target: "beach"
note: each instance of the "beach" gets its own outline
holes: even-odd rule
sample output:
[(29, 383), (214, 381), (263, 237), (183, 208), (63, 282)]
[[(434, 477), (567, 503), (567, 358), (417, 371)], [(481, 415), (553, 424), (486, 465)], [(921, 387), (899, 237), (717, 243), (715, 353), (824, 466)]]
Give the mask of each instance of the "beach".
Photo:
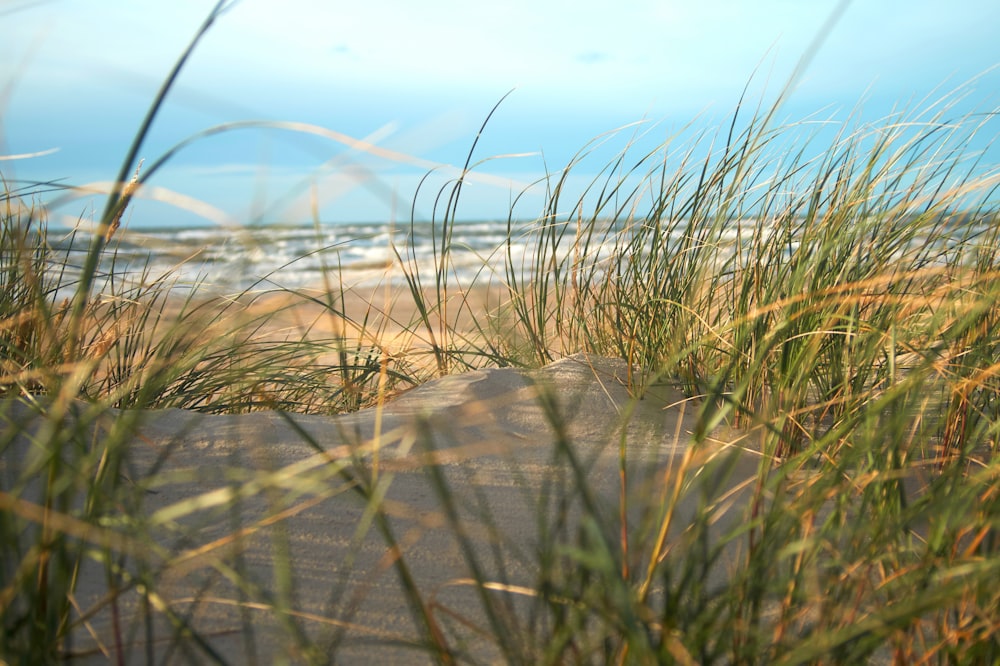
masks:
[(631, 160), (632, 142), (578, 196), (565, 190), (576, 160), (544, 180), (545, 205), (523, 222), (509, 221), (457, 221), (466, 176), (437, 191), (431, 224), (410, 209), (414, 224), (306, 223), (204, 227), (130, 225), (141, 172), (101, 213), (57, 231), (47, 226), (47, 210), (16, 204), (36, 189), (8, 191), (2, 222), (0, 288), (0, 662), (183, 663), (988, 663), (997, 662), (1000, 358), (1000, 223), (995, 200), (997, 179), (966, 152), (985, 121), (969, 113), (946, 131), (923, 115), (844, 125), (823, 153), (783, 149), (809, 125), (774, 126), (780, 101), (678, 150), (672, 140)]

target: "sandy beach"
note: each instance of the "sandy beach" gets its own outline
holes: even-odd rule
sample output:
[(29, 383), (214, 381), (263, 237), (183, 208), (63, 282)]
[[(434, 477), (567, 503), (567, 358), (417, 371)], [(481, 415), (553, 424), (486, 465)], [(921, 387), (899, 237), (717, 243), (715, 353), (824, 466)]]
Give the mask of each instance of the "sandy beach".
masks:
[[(283, 331), (291, 338), (304, 334), (311, 339), (321, 339), (341, 335), (353, 340), (360, 336), (362, 340), (387, 345), (399, 352), (406, 351), (409, 345), (424, 346), (428, 344), (427, 335), (416, 300), (408, 287), (398, 283), (388, 283), (383, 285), (351, 288), (342, 292), (328, 290), (320, 284), (291, 293), (272, 293), (240, 300), (246, 303), (245, 315), (249, 317), (264, 315), (269, 317), (268, 328), (276, 333)], [(475, 323), (499, 316), (501, 310), (509, 301), (508, 290), (498, 283), (465, 287), (452, 285), (441, 292), (443, 307), (431, 306), (439, 302), (436, 289), (424, 286), (420, 291), (421, 298), (429, 309), (427, 318), (436, 334), (444, 321), (452, 331), (464, 336), (475, 335)]]

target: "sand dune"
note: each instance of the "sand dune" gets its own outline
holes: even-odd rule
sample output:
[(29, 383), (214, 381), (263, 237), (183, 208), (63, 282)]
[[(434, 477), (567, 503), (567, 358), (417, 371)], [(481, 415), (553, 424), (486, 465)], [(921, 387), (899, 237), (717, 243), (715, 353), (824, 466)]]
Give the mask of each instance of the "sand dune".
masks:
[[(667, 469), (678, 466), (689, 442), (698, 406), (670, 387), (652, 390), (640, 401), (630, 399), (624, 362), (576, 355), (533, 372), (504, 369), (481, 370), (431, 381), (376, 409), (334, 417), (263, 413), (212, 417), (179, 410), (145, 411), (128, 461), (129, 477), (139, 485), (157, 479), (140, 497), (149, 535), (163, 550), (142, 554), (157, 581), (158, 603), (185, 618), (208, 640), (208, 647), (173, 638), (163, 612), (154, 612), (153, 653), (184, 658), (210, 648), (237, 664), (253, 656), (266, 664), (287, 650), (288, 622), (337, 656), (337, 663), (419, 663), (430, 660), (421, 647), (429, 631), (416, 622), (394, 562), (402, 557), (431, 617), (440, 624), (459, 655), (488, 659), (497, 649), (474, 630), (485, 622), (483, 596), (468, 582), (475, 572), (493, 582), (489, 598), (509, 625), (530, 635), (530, 591), (536, 583), (538, 554), (554, 538), (576, 539), (583, 506), (592, 501), (609, 526), (616, 523), (621, 504), (620, 451), (627, 451), (627, 521), (638, 531), (651, 497), (659, 497)], [(72, 649), (103, 663), (115, 642), (103, 568), (96, 564), (84, 570), (76, 603), (89, 620), (75, 631)], [(144, 658), (147, 639), (142, 604), (133, 589), (120, 596), (118, 610), (130, 659)], [(756, 473), (758, 455), (721, 444), (705, 446), (696, 468), (711, 456), (736, 451), (727, 487), (737, 487)], [(354, 484), (377, 477), (385, 496), (380, 505), (400, 549), (393, 551)], [(694, 515), (698, 492), (682, 494), (675, 533)], [(16, 476), (19, 455), (5, 455), (0, 477), (5, 486)], [(252, 583), (241, 589), (226, 577), (235, 568)], [(260, 605), (268, 599), (279, 605), (288, 602), (284, 618)], [(116, 412), (100, 418), (96, 429), (112, 428)], [(279, 573), (286, 561), (294, 573), (288, 580)], [(124, 566), (140, 576), (135, 557)], [(585, 477), (589, 495), (581, 492), (578, 475)], [(721, 584), (725, 572), (721, 566), (712, 579)], [(7, 406), (8, 427), (18, 416)]]

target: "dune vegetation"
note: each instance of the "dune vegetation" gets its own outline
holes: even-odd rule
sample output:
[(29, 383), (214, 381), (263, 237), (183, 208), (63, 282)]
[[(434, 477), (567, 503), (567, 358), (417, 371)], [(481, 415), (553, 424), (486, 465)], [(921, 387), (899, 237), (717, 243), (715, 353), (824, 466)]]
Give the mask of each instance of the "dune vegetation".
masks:
[[(143, 139), (197, 37), (167, 79), (123, 164), (96, 231), (53, 237), (36, 190), (5, 185), (0, 213), (0, 597), (0, 662), (43, 663), (64, 658), (71, 633), (83, 631), (73, 593), (84, 562), (99, 562), (112, 590), (131, 590), (144, 598), (146, 614), (168, 616), (179, 642), (199, 629), (160, 604), (155, 592), (171, 567), (124, 566), (157, 540), (136, 496), (157, 481), (129, 479), (127, 464), (142, 409), (180, 408), (216, 414), (262, 411), (337, 414), (379, 406), (397, 392), (441, 376), (484, 367), (537, 367), (576, 352), (623, 359), (634, 369), (628, 387), (637, 402), (652, 385), (677, 385), (699, 410), (689, 445), (695, 452), (722, 426), (763, 454), (749, 502), (724, 509), (741, 515), (737, 528), (709, 540), (719, 506), (709, 501), (677, 545), (664, 542), (676, 493), (650, 493), (649, 522), (625, 540), (615, 512), (591, 511), (585, 474), (560, 491), (582, 502), (588, 528), (569, 536), (572, 548), (537, 563), (536, 612), (544, 614), (522, 655), (512, 625), (491, 614), (488, 631), (504, 661), (544, 663), (859, 663), (872, 659), (910, 663), (996, 663), (1000, 658), (1000, 212), (996, 195), (1000, 172), (981, 163), (969, 143), (989, 129), (990, 115), (955, 112), (948, 96), (873, 124), (844, 122), (837, 133), (810, 134), (809, 126), (776, 122), (780, 105), (738, 108), (730, 125), (637, 154), (628, 140), (583, 196), (566, 194), (567, 180), (593, 147), (543, 181), (547, 201), (527, 226), (510, 211), (507, 245), (499, 247), (481, 280), (501, 285), (497, 305), (480, 311), (467, 296), (478, 284), (456, 284), (450, 258), (462, 178), (440, 191), (438, 269), (421, 273), (405, 247), (396, 247), (406, 319), (374, 309), (350, 309), (333, 265), (324, 290), (295, 292), (266, 284), (225, 300), (192, 288), (176, 293), (169, 279), (122, 280), (115, 270), (120, 221), (132, 195), (165, 161), (137, 168)], [(277, 293), (289, 309), (307, 303), (332, 322), (329, 334), (272, 335), (277, 310), (250, 307)], [(742, 544), (739, 565), (723, 588), (706, 586), (707, 567), (732, 543)], [(428, 625), (426, 657), (444, 663), (463, 661), (460, 650)], [(292, 625), (287, 633), (303, 661), (337, 661)], [(354, 488), (381, 518), (380, 485), (358, 473)], [(3, 459), (28, 437), (33, 454), (13, 467)], [(386, 340), (389, 324), (399, 324), (413, 344), (395, 347)], [(90, 438), (91, 427), (111, 412), (115, 422), (98, 442)], [(197, 660), (225, 659), (197, 640)], [(664, 478), (681, 488), (694, 463)], [(274, 490), (263, 477), (245, 482), (261, 494)], [(401, 574), (402, 595), (418, 596)]]

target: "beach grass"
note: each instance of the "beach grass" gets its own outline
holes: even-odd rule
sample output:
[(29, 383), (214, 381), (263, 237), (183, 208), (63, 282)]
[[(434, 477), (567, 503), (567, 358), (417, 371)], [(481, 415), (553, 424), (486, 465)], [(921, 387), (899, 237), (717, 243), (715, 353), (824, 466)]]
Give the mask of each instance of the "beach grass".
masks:
[[(190, 564), (162, 547), (157, 530), (175, 529), (203, 509), (200, 495), (174, 505), (172, 515), (145, 513), (143, 497), (173, 481), (165, 465), (146, 478), (135, 478), (128, 464), (142, 409), (177, 408), (218, 414), (262, 411), (333, 414), (380, 407), (399, 389), (480, 367), (537, 367), (575, 352), (625, 359), (635, 405), (662, 383), (680, 386), (697, 416), (686, 454), (657, 478), (644, 503), (624, 493), (615, 507), (596, 495), (555, 396), (540, 397), (553, 435), (552, 455), (567, 470), (537, 511), (541, 547), (523, 556), (537, 572), (532, 587), (505, 575), (502, 557), (479, 550), (445, 466), (434, 461), (432, 436), (415, 445), (441, 507), (438, 520), (452, 530), (481, 598), (482, 618), (442, 620), (413, 577), (386, 497), (394, 475), (375, 458), (344, 455), (290, 480), (276, 473), (230, 474), (231, 491), (216, 508), (233, 519), (229, 541), (241, 539), (241, 503), (262, 498), (278, 517), (290, 510), (290, 486), (316, 497), (350, 497), (368, 507), (354, 539), (378, 533), (399, 576), (400, 593), (424, 639), (412, 648), (440, 664), (478, 660), (464, 651), (461, 630), (472, 625), (496, 658), (509, 663), (992, 663), (1000, 659), (1000, 458), (1000, 216), (996, 194), (1000, 173), (980, 165), (969, 143), (989, 129), (989, 116), (956, 112), (950, 96), (873, 123), (845, 122), (831, 138), (805, 124), (778, 124), (775, 108), (739, 110), (719, 132), (677, 137), (639, 156), (628, 139), (583, 196), (567, 194), (569, 177), (585, 165), (590, 148), (543, 182), (547, 200), (526, 228), (511, 209), (507, 245), (496, 249), (503, 267), (463, 285), (450, 261), (464, 175), (438, 194), (436, 268), (423, 275), (405, 246), (394, 248), (404, 284), (401, 305), (354, 309), (333, 265), (320, 292), (254, 288), (225, 299), (195, 287), (177, 292), (168, 277), (123, 281), (115, 268), (118, 227), (132, 192), (149, 174), (136, 167), (143, 139), (190, 48), (165, 83), (127, 156), (95, 233), (73, 232), (56, 243), (33, 193), (5, 189), (0, 216), (0, 382), (5, 414), (0, 456), (11, 456), (26, 437), (30, 451), (0, 488), (0, 657), (9, 663), (47, 663), (74, 655), (71, 636), (87, 630), (73, 596), (82, 571), (97, 567), (106, 580), (115, 631), (108, 658), (124, 643), (175, 644), (177, 660), (226, 661), (194, 620), (158, 597), (159, 584)], [(215, 569), (235, 586), (242, 608), (265, 608), (278, 618), (295, 661), (333, 662), (347, 623), (318, 643), (294, 608), (294, 557), (276, 536), (273, 591), (262, 591), (236, 555)], [(739, 447), (759, 453), (758, 474), (734, 503), (727, 484), (734, 457), (708, 455), (721, 427)], [(253, 306), (276, 295), (288, 310), (308, 304), (330, 324), (324, 329), (275, 327), (283, 311)], [(508, 548), (492, 507), (479, 506), (477, 527)], [(142, 598), (142, 618), (129, 626), (116, 601), (127, 590)], [(479, 281), (502, 285), (494, 308), (468, 297)], [(710, 584), (712, 572), (734, 548), (738, 555), (725, 585)], [(636, 473), (627, 447), (619, 451), (621, 476)], [(690, 518), (675, 511), (685, 496), (702, 509)], [(77, 267), (65, 248), (83, 244), (85, 260)], [(254, 645), (253, 623), (246, 621), (244, 641)], [(474, 142), (463, 174), (474, 169)]]

